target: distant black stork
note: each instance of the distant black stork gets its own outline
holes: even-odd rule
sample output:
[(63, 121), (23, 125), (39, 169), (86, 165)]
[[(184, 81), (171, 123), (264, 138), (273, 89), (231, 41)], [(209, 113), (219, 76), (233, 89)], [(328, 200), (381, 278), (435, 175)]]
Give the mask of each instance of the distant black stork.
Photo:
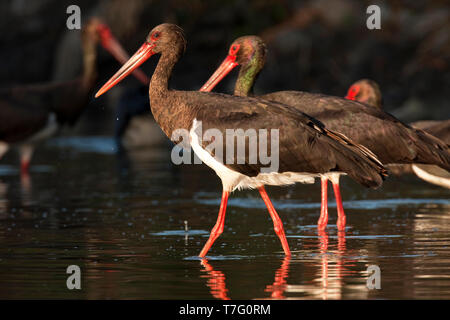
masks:
[[(358, 101), (377, 108), (383, 111), (383, 101), (381, 92), (378, 85), (375, 81), (368, 79), (361, 79), (352, 84), (349, 88), (346, 97), (346, 99)], [(450, 119), (445, 120), (423, 120), (410, 123), (414, 128), (421, 129), (445, 142), (448, 145), (450, 145)]]
[[(173, 24), (161, 24), (150, 32), (145, 42), (123, 67), (100, 89), (96, 97), (106, 92), (122, 80), (154, 54), (160, 55), (159, 61), (151, 79), (149, 90), (150, 106), (155, 119), (167, 136), (177, 144), (180, 140), (172, 134), (181, 129), (189, 133), (190, 144), (198, 157), (215, 171), (222, 181), (223, 189), (222, 198), (218, 218), (209, 238), (199, 256), (204, 257), (214, 242), (223, 231), (224, 227), (226, 207), (229, 193), (237, 189), (258, 188), (274, 223), (274, 229), (280, 240), (285, 254), (291, 255), (282, 223), (265, 190), (264, 185), (286, 185), (298, 182), (313, 182), (314, 177), (346, 173), (355, 180), (365, 186), (376, 187), (380, 185), (385, 174), (385, 169), (372, 153), (365, 148), (355, 144), (341, 135), (325, 128), (322, 123), (307, 115), (283, 104), (247, 97), (240, 97), (206, 92), (170, 90), (168, 84), (173, 68), (185, 50), (186, 42), (181, 28)], [(235, 154), (225, 162), (219, 158), (208, 148), (208, 143), (199, 136), (198, 128), (201, 124), (203, 130), (213, 129), (226, 136), (226, 130), (243, 129), (279, 129), (279, 149), (277, 153), (280, 169), (262, 173), (264, 166), (259, 159), (255, 165), (248, 161), (249, 147), (247, 143), (245, 163), (240, 164)], [(230, 150), (231, 145), (227, 141), (223, 143), (225, 150)]]
[[(368, 79), (361, 79), (352, 84), (349, 88), (346, 97), (348, 99), (361, 102), (377, 108), (381, 110), (383, 109), (382, 102), (383, 101), (381, 91), (378, 85), (375, 81)], [(400, 174), (412, 171), (420, 178), (430, 183), (448, 188), (450, 189), (450, 172), (449, 172), (434, 165), (426, 165), (412, 164), (410, 169), (408, 165), (396, 166), (390, 168), (392, 173)], [(445, 120), (427, 120), (417, 121), (410, 124), (412, 127), (423, 130), (441, 140), (449, 146), (450, 146), (450, 119)]]
[[(79, 77), (70, 81), (27, 85), (0, 89), (0, 159), (10, 146), (18, 146), (21, 158), (21, 171), (24, 173), (28, 172), (29, 165), (33, 151), (37, 144), (57, 133), (62, 125), (74, 125), (88, 104), (90, 94), (95, 85), (97, 75), (96, 70), (97, 46), (98, 42), (121, 63), (126, 62), (129, 57), (111, 33), (107, 25), (97, 18), (92, 18), (82, 29), (81, 38), (83, 53), (83, 71)], [(149, 80), (141, 71), (137, 70), (134, 74), (141, 81)]]
[[(412, 163), (435, 164), (446, 169), (450, 168), (450, 154), (444, 142), (422, 131), (414, 129), (387, 113), (358, 102), (350, 101), (343, 98), (297, 91), (280, 91), (258, 96), (258, 98), (281, 103), (288, 105), (313, 117), (324, 123), (327, 128), (341, 133), (372, 151), (380, 159), (383, 164), (398, 163)], [(240, 69), (234, 92), (235, 96), (247, 96), (252, 95), (253, 85), (265, 62), (266, 47), (262, 39), (256, 36), (245, 36), (235, 40), (230, 47), (228, 56), (201, 89), (210, 91), (218, 83), (235, 67), (239, 65)], [(324, 229), (328, 221), (327, 196), (327, 180), (331, 180), (336, 198), (338, 215), (337, 226), (339, 230), (344, 230), (346, 221), (339, 186), (339, 173), (331, 176), (321, 176), (322, 188), (321, 213), (318, 223), (318, 229)]]

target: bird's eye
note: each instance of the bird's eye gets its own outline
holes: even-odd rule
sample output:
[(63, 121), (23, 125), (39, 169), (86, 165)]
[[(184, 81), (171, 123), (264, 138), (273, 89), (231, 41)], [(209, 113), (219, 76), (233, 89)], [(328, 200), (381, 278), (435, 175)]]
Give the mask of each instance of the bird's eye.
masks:
[(152, 36), (153, 39), (158, 39), (160, 36), (160, 32), (154, 32)]
[(232, 45), (230, 49), (230, 53), (231, 55), (235, 55), (238, 51), (240, 47), (240, 45), (238, 44), (234, 44), (236, 45)]

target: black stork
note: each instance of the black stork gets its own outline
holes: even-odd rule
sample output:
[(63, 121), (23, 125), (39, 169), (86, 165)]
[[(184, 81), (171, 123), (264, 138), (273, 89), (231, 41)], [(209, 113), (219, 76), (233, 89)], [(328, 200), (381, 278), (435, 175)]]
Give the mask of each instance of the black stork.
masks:
[[(204, 257), (214, 242), (223, 231), (224, 227), (226, 207), (229, 193), (237, 189), (258, 188), (274, 223), (274, 229), (280, 240), (285, 254), (291, 255), (281, 220), (271, 202), (263, 185), (285, 185), (300, 182), (311, 182), (317, 176), (344, 172), (361, 184), (368, 187), (376, 187), (380, 185), (386, 173), (384, 167), (369, 150), (353, 143), (341, 135), (325, 128), (323, 124), (301, 112), (283, 104), (247, 97), (241, 97), (205, 92), (171, 90), (168, 85), (174, 66), (184, 52), (186, 43), (182, 29), (176, 25), (166, 23), (158, 26), (151, 30), (144, 43), (130, 59), (97, 93), (96, 97), (100, 96), (121, 81), (154, 54), (160, 55), (158, 63), (151, 79), (149, 89), (150, 107), (156, 121), (167, 136), (176, 143), (181, 142), (172, 134), (180, 129), (189, 133), (190, 145), (201, 160), (213, 169), (222, 180), (223, 192), (218, 218), (207, 242), (198, 256)], [(279, 169), (264, 173), (264, 165), (258, 160), (256, 164), (248, 162), (248, 143), (244, 164), (239, 163), (234, 155), (226, 161), (215, 156), (213, 150), (209, 149), (207, 141), (199, 136), (198, 128), (201, 124), (203, 130), (214, 129), (226, 137), (226, 129), (244, 129), (279, 129), (279, 150), (277, 154), (279, 161)], [(226, 150), (230, 150), (230, 145), (228, 140), (222, 144)]]
[[(391, 173), (398, 174), (408, 173), (412, 171), (420, 178), (430, 183), (450, 189), (450, 172), (433, 165), (425, 165), (414, 164), (410, 165), (393, 166), (389, 168)], [(383, 108), (382, 95), (378, 85), (375, 81), (368, 79), (361, 79), (352, 84), (349, 88), (346, 97), (348, 99), (362, 102), (382, 110)], [(427, 120), (417, 121), (410, 124), (412, 127), (423, 130), (440, 139), (450, 147), (450, 119), (445, 120)]]
[[(434, 164), (446, 169), (450, 169), (450, 154), (444, 142), (422, 131), (414, 129), (387, 113), (364, 104), (339, 97), (296, 91), (280, 91), (258, 96), (258, 98), (273, 102), (278, 102), (288, 105), (313, 117), (324, 123), (327, 128), (340, 132), (354, 141), (368, 148), (380, 159), (383, 164), (398, 163), (413, 163)], [(262, 39), (256, 36), (245, 36), (237, 39), (232, 43), (226, 58), (202, 88), (202, 90), (210, 90), (226, 76), (235, 66), (240, 66), (240, 69), (234, 92), (235, 96), (247, 96), (252, 95), (253, 85), (258, 75), (265, 63), (266, 47)], [(321, 212), (317, 227), (322, 230), (326, 227), (328, 220), (327, 197), (327, 180), (331, 180), (336, 198), (338, 215), (337, 226), (339, 230), (344, 230), (346, 221), (339, 185), (339, 174), (329, 176), (321, 175), (321, 181), (322, 185)]]
[[(33, 151), (37, 144), (55, 134), (63, 124), (73, 125), (87, 106), (91, 92), (95, 85), (97, 76), (96, 69), (97, 47), (99, 43), (121, 63), (125, 63), (129, 57), (111, 33), (109, 27), (98, 18), (91, 18), (81, 31), (81, 38), (83, 53), (83, 67), (82, 74), (74, 80), (63, 82), (35, 84), (0, 89), (0, 158), (12, 146), (18, 146), (21, 158), (21, 169), (23, 173), (27, 173)], [(139, 69), (134, 74), (137, 78), (148, 83), (148, 79)]]
[[(348, 99), (358, 101), (364, 103), (382, 110), (383, 108), (383, 101), (381, 91), (378, 84), (374, 81), (370, 79), (360, 79), (351, 85), (348, 90), (345, 98)], [(445, 120), (423, 120), (410, 123), (414, 128), (421, 129), (445, 142), (448, 145), (450, 145), (450, 119)]]

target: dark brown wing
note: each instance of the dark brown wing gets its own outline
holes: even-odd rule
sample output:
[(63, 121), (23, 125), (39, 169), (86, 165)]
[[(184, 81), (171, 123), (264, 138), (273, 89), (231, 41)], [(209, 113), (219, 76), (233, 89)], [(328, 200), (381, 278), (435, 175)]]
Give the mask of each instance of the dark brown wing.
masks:
[[(179, 92), (181, 96), (179, 100), (190, 106), (185, 109), (184, 114), (191, 114), (184, 120), (180, 120), (180, 126), (173, 125), (173, 127), (190, 127), (193, 119), (202, 120), (202, 129), (204, 134), (208, 129), (216, 129), (222, 133), (223, 143), (230, 151), (230, 145), (226, 140), (226, 129), (254, 130), (259, 133), (260, 128), (268, 131), (269, 142), (271, 129), (279, 130), (279, 149), (278, 153), (279, 165), (278, 172), (294, 172), (323, 173), (335, 171), (347, 172), (353, 179), (366, 186), (375, 187), (380, 185), (385, 172), (383, 167), (365, 148), (364, 150), (341, 135), (333, 133), (326, 129), (322, 123), (291, 107), (278, 103), (271, 103), (260, 99), (237, 97), (212, 93)], [(238, 159), (235, 153), (231, 163), (225, 162), (225, 165), (231, 169), (249, 176), (254, 176), (260, 173), (262, 168), (266, 168), (269, 166), (260, 162), (252, 163), (248, 156), (249, 139), (247, 139), (245, 160), (243, 164), (236, 163)], [(203, 141), (203, 148), (207, 147), (211, 141)], [(224, 159), (227, 152), (223, 151)], [(269, 148), (269, 154), (274, 151)]]
[(90, 89), (85, 86), (81, 77), (73, 80), (62, 82), (56, 82), (35, 84), (19, 86), (15, 86), (0, 89), (0, 100), (5, 101), (12, 105), (20, 105), (32, 108), (39, 107), (54, 112), (59, 123), (73, 125), (78, 119), (87, 105), (89, 100), (89, 95)]
[(12, 104), (5, 100), (0, 100), (0, 140), (9, 143), (13, 143), (21, 141), (31, 136), (45, 126), (49, 115), (48, 110), (37, 106), (26, 106), (19, 104)]
[(450, 118), (449, 120), (437, 121), (439, 120), (433, 121), (420, 121), (414, 122), (410, 124), (413, 128), (421, 129), (434, 136), (446, 143), (446, 144), (450, 146)]
[(446, 169), (450, 169), (450, 154), (445, 143), (434, 137), (420, 130), (415, 129), (397, 119), (393, 116), (379, 109), (368, 106), (361, 103), (338, 97), (295, 91), (282, 91), (264, 95), (259, 97), (272, 101), (276, 101), (289, 105), (314, 117), (323, 122), (328, 129), (342, 133), (354, 141), (365, 146), (377, 155), (384, 164), (403, 163), (415, 163), (434, 164)]

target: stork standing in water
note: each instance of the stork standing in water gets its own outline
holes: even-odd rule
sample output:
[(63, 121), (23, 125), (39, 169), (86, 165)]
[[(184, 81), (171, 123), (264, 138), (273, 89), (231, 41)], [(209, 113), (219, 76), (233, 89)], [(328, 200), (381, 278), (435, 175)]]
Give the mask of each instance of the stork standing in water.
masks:
[[(285, 254), (291, 255), (282, 223), (265, 190), (264, 185), (286, 185), (298, 182), (313, 182), (314, 177), (345, 173), (361, 184), (368, 187), (376, 187), (380, 185), (386, 173), (384, 168), (374, 155), (365, 148), (356, 144), (339, 134), (326, 129), (323, 124), (303, 113), (283, 104), (247, 97), (241, 97), (205, 92), (171, 90), (168, 85), (173, 68), (185, 50), (186, 42), (181, 28), (173, 24), (163, 24), (154, 28), (149, 34), (145, 42), (130, 59), (97, 93), (97, 97), (109, 90), (154, 54), (160, 55), (159, 61), (151, 79), (149, 89), (150, 107), (155, 119), (167, 136), (177, 143), (178, 139), (172, 134), (180, 129), (188, 132), (191, 146), (199, 158), (214, 170), (221, 179), (223, 187), (222, 198), (218, 218), (207, 242), (198, 256), (204, 257), (218, 236), (223, 232), (227, 202), (230, 192), (237, 189), (257, 188), (266, 204), (274, 224), (274, 229), (280, 240)], [(255, 164), (248, 161), (249, 147), (246, 143), (246, 163), (240, 164), (234, 156), (226, 162), (217, 157), (197, 131), (201, 123), (203, 130), (213, 129), (226, 136), (226, 129), (263, 129), (277, 128), (279, 134), (277, 155), (279, 160), (278, 170), (263, 173), (264, 165), (259, 161)], [(231, 150), (228, 141), (224, 145), (226, 150)]]
[[(450, 155), (445, 144), (438, 139), (420, 130), (414, 129), (387, 113), (358, 102), (350, 101), (343, 98), (297, 91), (280, 91), (258, 96), (258, 98), (273, 102), (283, 103), (316, 118), (323, 123), (328, 129), (337, 131), (371, 150), (380, 159), (383, 164), (398, 163), (417, 163), (434, 164), (446, 169), (450, 169)], [(235, 96), (247, 96), (252, 95), (253, 85), (265, 62), (266, 47), (262, 39), (256, 36), (245, 36), (235, 40), (230, 47), (227, 57), (201, 89), (210, 90), (226, 76), (235, 66), (240, 66), (240, 69), (234, 92)], [(325, 229), (328, 221), (327, 194), (327, 180), (331, 180), (336, 198), (338, 215), (337, 226), (339, 230), (344, 230), (346, 222), (339, 185), (339, 174), (332, 175), (321, 175), (321, 213), (318, 222), (319, 231)]]
[[(22, 173), (27, 173), (33, 151), (37, 144), (57, 133), (62, 125), (74, 125), (88, 104), (90, 94), (95, 85), (97, 76), (96, 69), (97, 47), (99, 43), (121, 63), (126, 62), (129, 57), (111, 33), (107, 25), (97, 18), (92, 18), (83, 28), (81, 33), (83, 54), (83, 70), (81, 76), (73, 80), (65, 82), (36, 84), (0, 89), (0, 158), (6, 153), (11, 146), (17, 146), (20, 152)], [(134, 74), (137, 78), (148, 83), (148, 79), (141, 71), (136, 70)]]
[[(450, 172), (434, 165), (425, 165), (413, 164), (411, 165), (397, 165), (389, 168), (392, 173), (397, 174), (408, 173), (412, 171), (420, 178), (430, 183), (450, 189)], [(349, 87), (346, 97), (348, 99), (358, 101), (372, 106), (381, 110), (383, 109), (382, 104), (382, 95), (378, 85), (375, 81), (368, 79), (362, 79), (357, 81)], [(450, 147), (450, 119), (447, 120), (426, 120), (409, 123), (412, 127), (423, 130), (440, 139)]]

